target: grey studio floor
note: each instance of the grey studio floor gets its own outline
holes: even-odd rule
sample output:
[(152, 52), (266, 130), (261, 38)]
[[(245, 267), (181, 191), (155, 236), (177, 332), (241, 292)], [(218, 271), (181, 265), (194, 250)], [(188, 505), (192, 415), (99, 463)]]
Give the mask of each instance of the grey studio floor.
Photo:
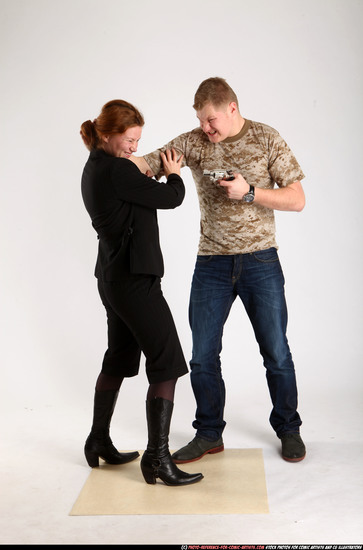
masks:
[[(318, 389), (315, 397), (309, 392), (310, 407), (304, 406), (304, 436), (308, 451), (306, 459), (294, 465), (281, 460), (279, 444), (265, 417), (269, 409), (268, 401), (262, 406), (253, 399), (244, 399), (244, 407), (239, 410), (234, 407), (226, 411), (228, 422), (224, 437), (226, 448), (263, 448), (269, 508), (269, 514), (253, 515), (168, 515), (69, 516), (70, 511), (90, 473), (83, 455), (83, 443), (89, 428), (89, 409), (83, 406), (77, 408), (72, 392), (55, 403), (47, 402), (25, 407), (15, 401), (2, 412), (1, 459), (0, 544), (117, 544), (122, 545), (213, 544), (358, 544), (363, 541), (362, 512), (363, 508), (362, 473), (363, 440), (361, 426), (362, 408), (360, 395), (341, 396), (338, 400)], [(139, 434), (129, 426), (121, 425), (122, 403), (116, 408), (112, 434), (114, 440), (128, 442), (122, 448), (143, 448), (140, 442), (146, 436), (143, 432), (143, 405), (134, 407), (134, 424), (139, 426)], [(190, 423), (181, 412), (181, 403), (176, 403), (172, 425), (171, 446), (176, 448), (191, 439)], [(170, 488), (170, 499), (175, 490), (186, 489)], [(203, 471), (201, 461), (197, 470)]]

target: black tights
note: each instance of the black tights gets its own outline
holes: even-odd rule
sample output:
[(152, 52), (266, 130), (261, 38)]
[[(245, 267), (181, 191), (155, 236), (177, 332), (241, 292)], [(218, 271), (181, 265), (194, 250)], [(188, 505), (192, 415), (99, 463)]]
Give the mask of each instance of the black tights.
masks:
[[(174, 402), (174, 395), (177, 379), (173, 379), (168, 381), (151, 384), (149, 386), (147, 394), (147, 401), (151, 400), (158, 397)], [(118, 391), (120, 388), (123, 381), (123, 377), (116, 377), (107, 375), (101, 372), (97, 380), (96, 387), (96, 391)]]

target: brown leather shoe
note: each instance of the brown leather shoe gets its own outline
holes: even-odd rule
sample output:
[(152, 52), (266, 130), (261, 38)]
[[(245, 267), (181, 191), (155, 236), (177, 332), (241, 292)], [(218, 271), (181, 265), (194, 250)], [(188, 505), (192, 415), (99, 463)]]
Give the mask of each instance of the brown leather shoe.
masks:
[(184, 463), (192, 462), (200, 459), (207, 454), (213, 454), (224, 451), (224, 446), (222, 437), (215, 441), (208, 441), (204, 439), (200, 438), (196, 436), (193, 440), (179, 450), (172, 454), (172, 458), (173, 462), (177, 464)]
[(304, 444), (299, 434), (300, 433), (288, 432), (280, 436), (282, 447), (282, 458), (287, 461), (292, 462), (296, 462), (300, 461), (304, 459), (306, 454), (306, 449)]

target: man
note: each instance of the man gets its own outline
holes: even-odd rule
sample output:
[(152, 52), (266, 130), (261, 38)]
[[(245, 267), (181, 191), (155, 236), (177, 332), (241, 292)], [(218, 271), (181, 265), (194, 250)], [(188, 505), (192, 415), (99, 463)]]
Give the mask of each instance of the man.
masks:
[[(198, 460), (208, 453), (216, 453), (224, 450), (222, 434), (224, 427), (225, 386), (222, 375), (220, 358), (223, 328), (233, 302), (237, 296), (241, 299), (252, 324), (264, 363), (269, 390), (273, 406), (269, 421), (282, 443), (282, 458), (295, 463), (305, 458), (305, 446), (299, 434), (301, 422), (297, 409), (297, 391), (294, 365), (286, 336), (287, 312), (284, 291), (284, 278), (278, 257), (275, 236), (274, 210), (301, 211), (306, 203), (301, 183), (304, 174), (288, 146), (275, 129), (266, 125), (245, 119), (240, 113), (236, 95), (224, 79), (217, 77), (203, 81), (196, 92), (194, 106), (200, 127), (179, 136), (157, 151), (134, 160), (141, 170), (160, 175), (162, 166), (160, 151), (174, 148), (184, 155), (183, 165), (191, 169), (198, 193), (201, 216), (201, 231), (198, 253), (191, 290), (189, 314), (193, 340), (191, 367), (191, 382), (197, 405), (193, 426), (197, 433), (190, 443), (173, 454), (174, 463), (184, 463)], [(221, 175), (213, 174), (216, 168), (231, 172)]]

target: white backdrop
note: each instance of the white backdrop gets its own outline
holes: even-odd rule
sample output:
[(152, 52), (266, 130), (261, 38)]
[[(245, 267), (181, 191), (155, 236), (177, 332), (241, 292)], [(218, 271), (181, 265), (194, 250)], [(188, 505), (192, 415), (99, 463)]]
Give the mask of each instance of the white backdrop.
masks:
[[(286, 288), (289, 310), (289, 338), (297, 370), (300, 395), (300, 411), (306, 422), (305, 433), (314, 433), (316, 416), (321, 420), (339, 401), (343, 423), (358, 412), (349, 408), (362, 391), (362, 174), (362, 0), (184, 0), (183, 4), (163, 0), (128, 2), (121, 0), (0, 0), (1, 81), (0, 127), (1, 131), (1, 270), (1, 406), (19, 408), (57, 407), (76, 417), (84, 413), (89, 428), (93, 392), (106, 344), (106, 322), (93, 275), (97, 241), (80, 196), (80, 176), (88, 155), (78, 133), (82, 121), (95, 118), (106, 101), (123, 97), (140, 108), (147, 120), (138, 154), (147, 153), (181, 133), (198, 125), (192, 105), (198, 83), (210, 76), (224, 76), (239, 96), (242, 116), (275, 126), (290, 145), (305, 173), (306, 209), (301, 213), (277, 213), (277, 236), (287, 283)], [(242, 305), (236, 302), (225, 329), (223, 364), (227, 388), (226, 418), (232, 434), (267, 424), (270, 405), (261, 359)], [(166, 271), (162, 285), (177, 325), (187, 360), (191, 357), (191, 338), (187, 316), (189, 292), (199, 234), (199, 210), (194, 185), (188, 168), (182, 170), (188, 192), (184, 204), (176, 210), (159, 213), (159, 221)], [(144, 400), (147, 386), (143, 363), (138, 377), (124, 383), (121, 394), (135, 434), (140, 428), (140, 446), (145, 442)], [(183, 437), (192, 436), (194, 401), (187, 375), (177, 385), (174, 426), (183, 432)], [(256, 401), (261, 403), (258, 418), (248, 413)]]

